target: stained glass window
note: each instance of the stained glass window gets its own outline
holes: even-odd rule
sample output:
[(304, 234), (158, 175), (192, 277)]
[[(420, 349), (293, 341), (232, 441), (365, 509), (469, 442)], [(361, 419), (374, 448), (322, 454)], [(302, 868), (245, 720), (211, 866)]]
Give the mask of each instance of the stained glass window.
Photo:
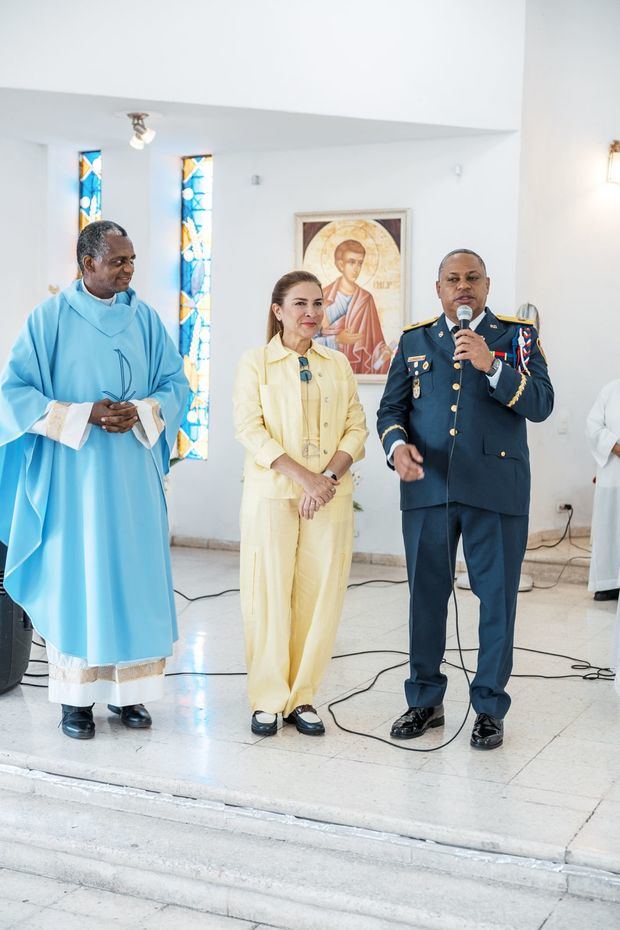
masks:
[(180, 458), (206, 459), (208, 450), (211, 285), (213, 160), (211, 155), (183, 157), (182, 180), (180, 291), (180, 348), (190, 386), (189, 398), (178, 437), (178, 449)]
[(79, 232), (91, 222), (101, 220), (101, 150), (81, 152), (79, 156)]

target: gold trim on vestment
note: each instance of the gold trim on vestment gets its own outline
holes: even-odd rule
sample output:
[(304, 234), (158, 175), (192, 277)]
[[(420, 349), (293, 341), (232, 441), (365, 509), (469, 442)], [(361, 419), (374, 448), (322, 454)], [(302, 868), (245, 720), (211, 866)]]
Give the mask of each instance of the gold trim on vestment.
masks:
[(98, 681), (106, 681), (120, 684), (145, 678), (156, 677), (164, 674), (165, 666), (165, 658), (150, 662), (121, 667), (110, 665), (73, 669), (59, 667), (50, 663), (49, 668), (49, 677), (54, 680), (72, 684), (89, 684)]
[(382, 444), (386, 435), (390, 432), (394, 430), (402, 430), (408, 438), (407, 432), (403, 426), (399, 424), (395, 424), (390, 426), (385, 430), (381, 436), (380, 441)]
[(147, 398), (145, 402), (151, 406), (153, 418), (159, 436), (164, 431), (164, 423), (160, 413), (160, 403), (155, 399), (151, 398)]
[(59, 441), (69, 412), (70, 404), (66, 402), (54, 402), (46, 421), (46, 436), (55, 441)]
[(519, 386), (514, 396), (507, 405), (508, 408), (511, 408), (520, 398), (525, 388), (527, 382), (527, 378), (525, 374), (521, 374), (521, 381)]

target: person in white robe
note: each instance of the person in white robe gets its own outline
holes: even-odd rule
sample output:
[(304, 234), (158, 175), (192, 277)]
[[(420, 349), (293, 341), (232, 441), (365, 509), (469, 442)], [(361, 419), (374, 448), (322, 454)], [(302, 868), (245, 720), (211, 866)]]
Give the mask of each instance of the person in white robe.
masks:
[(605, 386), (598, 396), (587, 418), (587, 436), (591, 452), (597, 465), (592, 520), (592, 552), (588, 587), (598, 601), (618, 599), (620, 582), (620, 380), (615, 380)]

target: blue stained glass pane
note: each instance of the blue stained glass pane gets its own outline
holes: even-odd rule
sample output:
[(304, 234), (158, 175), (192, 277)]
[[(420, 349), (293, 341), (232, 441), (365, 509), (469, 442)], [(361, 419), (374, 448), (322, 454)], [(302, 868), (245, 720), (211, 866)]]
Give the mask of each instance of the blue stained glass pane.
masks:
[(102, 182), (101, 167), (102, 163), (100, 150), (80, 152), (79, 159), (79, 232), (91, 222), (101, 220), (101, 194)]
[(179, 454), (181, 458), (206, 459), (208, 451), (210, 333), (213, 162), (212, 156), (204, 155), (183, 158), (182, 187), (180, 280), (180, 351), (184, 359), (185, 371), (190, 383), (190, 392), (178, 439)]

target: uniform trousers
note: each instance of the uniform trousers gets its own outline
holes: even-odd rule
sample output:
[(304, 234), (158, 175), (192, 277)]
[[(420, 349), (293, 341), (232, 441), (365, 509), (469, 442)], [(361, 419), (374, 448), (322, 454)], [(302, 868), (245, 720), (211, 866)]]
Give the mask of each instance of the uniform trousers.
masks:
[(351, 563), (353, 536), (352, 495), (337, 495), (310, 520), (299, 517), (297, 499), (265, 499), (245, 489), (241, 512), (240, 588), (245, 631), (249, 699), (253, 711), (288, 714), (297, 706), (311, 704), (330, 658), (340, 618)]
[(447, 610), (452, 584), (449, 567), (448, 552), (454, 568), (458, 542), (461, 535), (472, 592), (480, 599), (478, 665), (471, 686), (471, 701), (476, 712), (503, 718), (510, 707), (510, 698), (505, 689), (511, 674), (516, 607), (521, 567), (527, 541), (528, 517), (507, 515), (458, 503), (450, 503), (448, 519), (445, 505), (404, 510), (402, 516), (410, 594), (410, 678), (404, 683), (408, 706), (432, 707), (442, 703), (448, 679), (440, 670), (445, 651)]

